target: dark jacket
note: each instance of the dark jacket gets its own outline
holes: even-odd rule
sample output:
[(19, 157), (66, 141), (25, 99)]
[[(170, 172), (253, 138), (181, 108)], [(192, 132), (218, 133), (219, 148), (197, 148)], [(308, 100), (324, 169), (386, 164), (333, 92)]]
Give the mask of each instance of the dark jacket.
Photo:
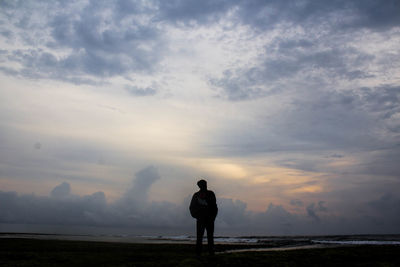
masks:
[(199, 220), (209, 220), (207, 219), (215, 220), (218, 210), (216, 202), (216, 198), (214, 192), (210, 191), (211, 190), (202, 191), (200, 190), (193, 195), (190, 205), (189, 209), (190, 209), (191, 216)]

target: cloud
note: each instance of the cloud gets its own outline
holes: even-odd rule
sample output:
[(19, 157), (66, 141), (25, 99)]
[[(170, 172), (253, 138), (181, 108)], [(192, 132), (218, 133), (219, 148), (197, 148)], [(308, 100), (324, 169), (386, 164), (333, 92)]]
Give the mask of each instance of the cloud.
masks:
[(224, 198), (218, 198), (218, 204), (219, 208), (218, 219), (219, 224), (223, 227), (238, 227), (236, 226), (245, 227), (249, 222), (249, 213), (246, 209), (248, 204), (240, 200), (235, 200)]
[(328, 157), (335, 158), (343, 158), (344, 156), (345, 155), (338, 154), (334, 153), (336, 154), (329, 155)]
[[(3, 213), (6, 222), (38, 222), (145, 227), (184, 227), (194, 222), (187, 215), (187, 206), (176, 201), (187, 194), (191, 177), (202, 173), (214, 178), (221, 188), (219, 227), (233, 232), (234, 228), (276, 233), (292, 233), (329, 230), (333, 232), (356, 228), (362, 217), (361, 229), (381, 231), (374, 226), (373, 220), (390, 224), (395, 215), (379, 211), (397, 204), (400, 153), (399, 92), (399, 1), (259, 1), (255, 0), (173, 1), (78, 1), (0, 1), (0, 74), (2, 78), (0, 113), (0, 180), (5, 189), (19, 193), (1, 193), (14, 206)], [(139, 171), (124, 195), (120, 195), (127, 174), (149, 163), (164, 166)], [(48, 197), (21, 194), (22, 192), (51, 193)], [(79, 197), (97, 187), (103, 191)], [(227, 177), (237, 177), (236, 181), (225, 185)], [(169, 169), (169, 173), (160, 175), (159, 170)], [(114, 201), (106, 202), (106, 194)], [(53, 218), (52, 212), (62, 219)]]
[(208, 23), (216, 22), (232, 8), (233, 8), (238, 1), (233, 1), (221, 0), (213, 1), (209, 0), (201, 1), (190, 0), (190, 1), (175, 0), (166, 2), (164, 1), (158, 1), (156, 2), (159, 8), (159, 12), (158, 16), (160, 20), (164, 20), (169, 21), (175, 23), (182, 23), (185, 25), (193, 26), (200, 25)]
[(396, 12), (400, 9), (399, 3), (395, 0), (388, 1), (384, 3), (377, 1), (353, 1), (349, 3), (348, 1), (321, 1), (317, 2), (309, 0), (300, 3), (292, 0), (282, 1), (228, 1), (224, 0), (210, 1), (182, 1), (179, 0), (166, 2), (157, 0), (156, 4), (159, 8), (159, 15), (160, 19), (192, 26), (206, 24), (216, 22), (225, 17), (230, 13), (236, 23), (248, 25), (264, 30), (275, 26), (280, 23), (290, 23), (294, 25), (304, 25), (321, 24), (327, 21), (332, 24), (338, 29), (356, 28), (385, 29), (398, 26), (400, 22)]
[[(136, 13), (127, 14), (121, 7), (124, 1), (112, 3), (100, 3), (90, 0), (86, 6), (83, 2), (64, 4), (58, 4), (54, 2), (30, 4), (24, 3), (20, 5), (11, 22), (18, 28), (19, 38), (27, 42), (29, 49), (9, 49), (7, 57), (10, 62), (18, 63), (22, 67), (7, 72), (27, 77), (54, 79), (78, 83), (94, 83), (96, 79), (117, 76), (122, 76), (134, 72), (144, 73), (153, 71), (160, 60), (165, 49), (161, 34), (156, 25), (141, 21)], [(43, 12), (47, 15), (35, 21), (36, 16), (45, 10), (52, 10), (52, 12)], [(6, 8), (6, 11), (14, 12), (15, 6)], [(16, 23), (17, 20), (27, 19), (25, 23)], [(137, 8), (141, 10), (140, 3), (136, 3)], [(32, 17), (28, 17), (27, 13), (33, 13)], [(32, 33), (24, 32), (31, 29)], [(36, 39), (38, 35), (42, 37)]]
[(290, 204), (294, 206), (301, 207), (305, 204), (300, 200), (298, 199), (292, 199), (291, 201), (290, 199)]
[[(242, 25), (250, 25), (248, 32), (254, 32), (254, 36), (262, 35), (276, 27), (284, 31), (283, 38), (272, 47), (266, 47), (266, 54), (270, 55), (272, 50), (283, 56), (265, 58), (258, 65), (241, 68), (228, 68), (222, 77), (209, 79), (213, 85), (222, 88), (228, 99), (236, 101), (268, 96), (276, 91), (277, 87), (265, 86), (266, 83), (318, 68), (324, 68), (332, 75), (339, 75), (346, 79), (357, 79), (371, 75), (363, 70), (355, 67), (371, 61), (371, 55), (365, 55), (350, 45), (337, 45), (336, 33), (338, 29), (346, 29), (350, 32), (349, 36), (360, 27), (385, 30), (399, 25), (397, 11), (400, 5), (395, 1), (387, 1), (383, 4), (378, 1), (354, 1), (350, 4), (346, 1), (325, 2), (303, 1), (301, 4), (295, 1), (228, 1), (224, 0), (212, 1), (153, 1), (147, 2), (122, 0), (101, 3), (97, 1), (62, 3), (55, 2), (3, 3), (2, 16), (11, 19), (3, 24), (4, 39), (11, 43), (24, 43), (24, 48), (7, 48), (2, 58), (16, 67), (0, 66), (0, 70), (7, 75), (30, 78), (52, 79), (79, 84), (95, 84), (114, 77), (129, 77), (135, 74), (153, 74), (166, 66), (162, 64), (165, 56), (173, 47), (175, 41), (168, 36), (167, 30), (184, 25), (196, 28), (223, 20), (230, 22), (228, 28), (233, 29)], [(296, 27), (302, 29), (311, 29), (309, 34), (304, 34), (297, 39), (285, 39), (286, 27)], [(345, 33), (339, 42), (349, 40)], [(321, 44), (330, 47), (330, 49), (321, 49)], [(43, 10), (53, 10), (46, 13), (42, 16)]]
[(95, 216), (88, 216), (91, 214), (99, 215), (105, 202), (101, 199), (102, 193), (95, 193), (91, 196), (75, 197), (69, 195), (69, 184), (65, 183), (56, 187), (52, 192), (52, 197), (41, 197), (33, 195), (22, 195), (20, 196), (13, 192), (0, 192), (0, 200), (5, 203), (0, 216), (2, 222), (7, 223), (45, 224), (74, 225), (85, 225), (97, 223)]
[(128, 189), (122, 200), (135, 205), (146, 205), (149, 190), (153, 183), (161, 178), (156, 168), (152, 166), (150, 166), (141, 170), (135, 174), (136, 179), (134, 179), (132, 187)]
[[(156, 202), (158, 201), (148, 202), (147, 196), (153, 183), (160, 179), (157, 169), (151, 165), (136, 173), (132, 187), (127, 190), (124, 196), (116, 202), (108, 203), (103, 192), (96, 192), (90, 195), (79, 196), (71, 194), (71, 188), (69, 184), (64, 182), (52, 189), (50, 197), (43, 197), (32, 195), (19, 195), (15, 192), (6, 192), (0, 191), (0, 199), (2, 206), (0, 213), (0, 222), (4, 223), (60, 225), (66, 227), (74, 225), (104, 227), (120, 227), (143, 230), (160, 233), (169, 229), (173, 229), (175, 233), (188, 233), (194, 224), (193, 220), (189, 215), (188, 207), (190, 200), (190, 195), (180, 204), (176, 204), (166, 201)], [(353, 221), (354, 225), (347, 223), (355, 213), (347, 217), (343, 216), (330, 215), (324, 201), (309, 204), (302, 210), (298, 210), (296, 214), (288, 211), (282, 206), (271, 203), (264, 212), (253, 212), (247, 210), (247, 205), (244, 201), (225, 198), (217, 198), (219, 212), (216, 222), (217, 233), (241, 235), (258, 234), (280, 235), (285, 234), (333, 234), (382, 232), (375, 223), (377, 218), (388, 227), (384, 231), (389, 232), (397, 228), (394, 223), (400, 220), (397, 210), (399, 199), (390, 194), (385, 194), (380, 198), (367, 203), (369, 207), (378, 213), (369, 213), (368, 219)], [(302, 199), (291, 200), (292, 205), (300, 208), (304, 207)], [(353, 226), (359, 224), (359, 231), (353, 232)]]
[(396, 14), (400, 9), (400, 5), (398, 1), (392, 0), (384, 3), (377, 1), (370, 1), (366, 3), (363, 1), (356, 1), (350, 5), (357, 15), (349, 22), (344, 24), (348, 27), (354, 28), (355, 27), (359, 27), (377, 29), (384, 29), (398, 26), (400, 23), (400, 19)]
[(389, 193), (386, 193), (377, 199), (368, 202), (368, 206), (376, 212), (381, 216), (387, 216), (388, 213), (395, 217), (397, 221), (400, 220), (400, 216), (399, 214), (400, 208), (399, 203), (400, 205), (399, 199), (396, 198), (393, 194)]
[(400, 107), (397, 105), (400, 100), (400, 87), (395, 85), (382, 85), (380, 86), (371, 88), (365, 87), (360, 89), (363, 103), (366, 110), (372, 113), (378, 113), (380, 118), (385, 120), (390, 119), (396, 114), (400, 113)]
[[(312, 150), (319, 155), (324, 153), (334, 155), (341, 155), (355, 148), (368, 151), (391, 147), (396, 150), (397, 139), (395, 135), (398, 124), (394, 114), (399, 114), (398, 105), (394, 104), (398, 97), (398, 90), (396, 86), (388, 86), (369, 88), (353, 88), (349, 90), (328, 90), (312, 85), (295, 92), (286, 93), (282, 92), (281, 96), (271, 97), (271, 104), (278, 99), (282, 99), (282, 105), (271, 111), (269, 107), (259, 108), (266, 113), (271, 112), (267, 117), (260, 112), (257, 119), (258, 123), (250, 123), (243, 128), (243, 122), (239, 123), (232, 121), (224, 132), (230, 133), (222, 136), (220, 142), (226, 145), (221, 148), (220, 153), (243, 155), (272, 152), (295, 152)], [(223, 151), (226, 146), (228, 151)], [(304, 159), (304, 164), (308, 160)]]
[(327, 210), (327, 209), (324, 205), (325, 202), (323, 201), (319, 201), (317, 205), (314, 203), (309, 204), (306, 208), (307, 214), (310, 217), (314, 220), (318, 222), (320, 221), (320, 217), (317, 214), (317, 212), (326, 212)]
[(224, 71), (222, 78), (210, 78), (209, 83), (217, 89), (218, 95), (219, 97), (226, 98), (231, 101), (239, 101), (255, 99), (273, 94), (278, 91), (275, 89), (266, 90), (263, 81), (258, 79), (263, 76), (257, 68), (253, 68), (245, 71), (241, 69), (232, 71), (228, 70)]
[(69, 183), (64, 182), (56, 186), (51, 192), (49, 197), (41, 197), (33, 195), (18, 195), (14, 192), (0, 192), (0, 199), (2, 203), (6, 203), (0, 214), (0, 221), (7, 223), (24, 223), (74, 225), (113, 226), (129, 226), (136, 227), (140, 226), (153, 227), (169, 226), (165, 221), (170, 217), (178, 219), (176, 205), (171, 203), (149, 203), (147, 199), (149, 189), (154, 182), (160, 178), (157, 171), (154, 167), (150, 166), (136, 173), (136, 178), (131, 188), (127, 190), (124, 196), (114, 203), (107, 203), (104, 192), (96, 192), (90, 195), (79, 196), (71, 193), (71, 187)]
[(336, 47), (329, 43), (330, 37), (327, 37), (328, 41), (321, 41), (310, 35), (309, 40), (301, 39), (297, 37), (277, 38), (262, 51), (252, 65), (232, 69), (228, 69), (223, 72), (222, 77), (211, 77), (209, 81), (214, 86), (221, 97), (235, 101), (242, 100), (248, 100), (271, 96), (293, 90), (306, 80), (320, 84), (322, 78), (327, 81), (336, 80), (350, 81), (373, 76), (362, 66), (366, 66), (374, 60), (375, 56), (365, 53), (353, 48), (344, 47), (343, 43), (346, 43), (346, 38), (341, 39), (341, 43)]
[(65, 182), (63, 182), (63, 183), (55, 187), (51, 192), (51, 196), (57, 198), (61, 198), (68, 197), (70, 194), (71, 189), (69, 184)]
[(268, 231), (279, 234), (291, 234), (291, 232), (296, 225), (297, 220), (296, 216), (287, 211), (280, 205), (275, 205), (271, 202), (270, 204), (265, 212), (257, 214), (254, 222), (253, 223), (254, 227), (259, 229), (265, 227)]
[(141, 88), (136, 86), (125, 86), (125, 88), (128, 92), (130, 94), (134, 96), (151, 96), (156, 94), (157, 92), (157, 90), (152, 87)]

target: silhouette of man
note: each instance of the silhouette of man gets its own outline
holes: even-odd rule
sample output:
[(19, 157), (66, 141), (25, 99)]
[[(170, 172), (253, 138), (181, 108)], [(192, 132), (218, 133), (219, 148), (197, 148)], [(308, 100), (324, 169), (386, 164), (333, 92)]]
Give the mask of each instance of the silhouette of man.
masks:
[(196, 249), (196, 253), (200, 256), (202, 249), (202, 240), (204, 235), (204, 231), (207, 230), (208, 250), (210, 255), (214, 255), (214, 222), (218, 212), (216, 201), (215, 193), (207, 189), (207, 182), (204, 180), (199, 180), (197, 184), (200, 190), (193, 195), (190, 205), (189, 209), (192, 217), (196, 218), (196, 228), (197, 232)]

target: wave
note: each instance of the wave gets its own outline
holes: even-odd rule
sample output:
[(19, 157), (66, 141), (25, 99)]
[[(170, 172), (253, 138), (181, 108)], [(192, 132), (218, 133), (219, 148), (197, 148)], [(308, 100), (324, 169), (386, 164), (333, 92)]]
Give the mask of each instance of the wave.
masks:
[(321, 244), (331, 244), (350, 245), (400, 245), (400, 241), (390, 241), (370, 240), (348, 240), (344, 241), (328, 240), (311, 240), (311, 242)]

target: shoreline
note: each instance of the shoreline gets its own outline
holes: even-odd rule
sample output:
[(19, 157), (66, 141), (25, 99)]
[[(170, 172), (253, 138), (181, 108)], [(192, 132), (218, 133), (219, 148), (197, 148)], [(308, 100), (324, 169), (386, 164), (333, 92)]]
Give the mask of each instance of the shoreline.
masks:
[[(58, 241), (62, 242), (64, 241), (96, 243), (124, 244), (143, 245), (184, 245), (195, 246), (195, 240), (188, 241), (162, 238), (151, 238), (143, 236), (136, 236), (127, 238), (103, 236), (76, 235), (50, 234), (14, 233), (0, 233), (0, 240), (5, 239), (18, 239), (30, 241), (30, 240), (53, 241)], [(281, 246), (272, 246), (269, 244), (230, 242), (215, 242), (215, 246), (227, 247), (225, 250), (216, 252), (216, 254), (238, 253), (249, 252), (287, 251), (302, 249), (308, 249), (327, 248), (338, 247), (338, 245), (326, 244), (293, 244)], [(207, 242), (203, 242), (204, 247), (207, 247)]]
[(209, 256), (207, 252), (200, 256), (195, 255), (195, 244), (169, 243), (132, 243), (46, 239), (10, 238), (0, 238), (0, 265), (5, 266), (122, 266), (250, 266), (389, 266), (400, 266), (400, 246), (396, 245), (379, 246), (375, 245), (329, 246), (324, 248), (324, 245), (295, 247), (256, 248), (255, 245), (221, 244), (215, 244), (215, 256)]
[(345, 247), (345, 245), (339, 246), (332, 246), (334, 245), (329, 246), (318, 244), (314, 244), (316, 245), (301, 245), (297, 246), (281, 247), (260, 248), (237, 249), (222, 251), (224, 252), (218, 252), (218, 254), (231, 253), (255, 252), (260, 252), (279, 251), (290, 251), (294, 250), (313, 249), (331, 248), (340, 247)]
[[(116, 236), (102, 236), (80, 235), (50, 234), (30, 233), (0, 233), (0, 240), (14, 239), (27, 240), (28, 242), (34, 240), (45, 241), (76, 242), (99, 243), (106, 243), (120, 245), (124, 244), (129, 245), (183, 245), (194, 246), (196, 241), (192, 240), (188, 241), (176, 239), (169, 239), (161, 237), (135, 236), (126, 237)], [(216, 251), (216, 254), (227, 254), (253, 252), (278, 252), (298, 250), (306, 250), (332, 248), (345, 247), (351, 247), (364, 246), (361, 244), (346, 244), (324, 243), (298, 243), (294, 242), (290, 244), (279, 245), (279, 244), (232, 242), (215, 242), (215, 247), (224, 247), (224, 251)], [(206, 241), (203, 243), (204, 247), (208, 246)], [(400, 246), (396, 244), (392, 246)], [(385, 247), (389, 245), (381, 245)]]
[[(262, 236), (240, 237), (214, 236), (214, 243), (222, 245), (235, 245), (267, 249), (269, 250), (277, 248), (304, 248), (308, 247), (312, 248), (357, 245), (400, 245), (400, 236), (396, 235), (390, 236), (374, 235), (357, 236), (352, 236)], [(195, 236), (183, 235), (174, 236), (164, 235), (136, 235), (114, 234), (90, 235), (92, 234), (68, 234), (44, 233), (0, 232), (0, 239), (15, 238), (45, 240), (57, 240), (99, 242), (105, 242), (139, 244), (195, 244)], [(204, 236), (204, 243), (206, 243), (206, 239)]]

